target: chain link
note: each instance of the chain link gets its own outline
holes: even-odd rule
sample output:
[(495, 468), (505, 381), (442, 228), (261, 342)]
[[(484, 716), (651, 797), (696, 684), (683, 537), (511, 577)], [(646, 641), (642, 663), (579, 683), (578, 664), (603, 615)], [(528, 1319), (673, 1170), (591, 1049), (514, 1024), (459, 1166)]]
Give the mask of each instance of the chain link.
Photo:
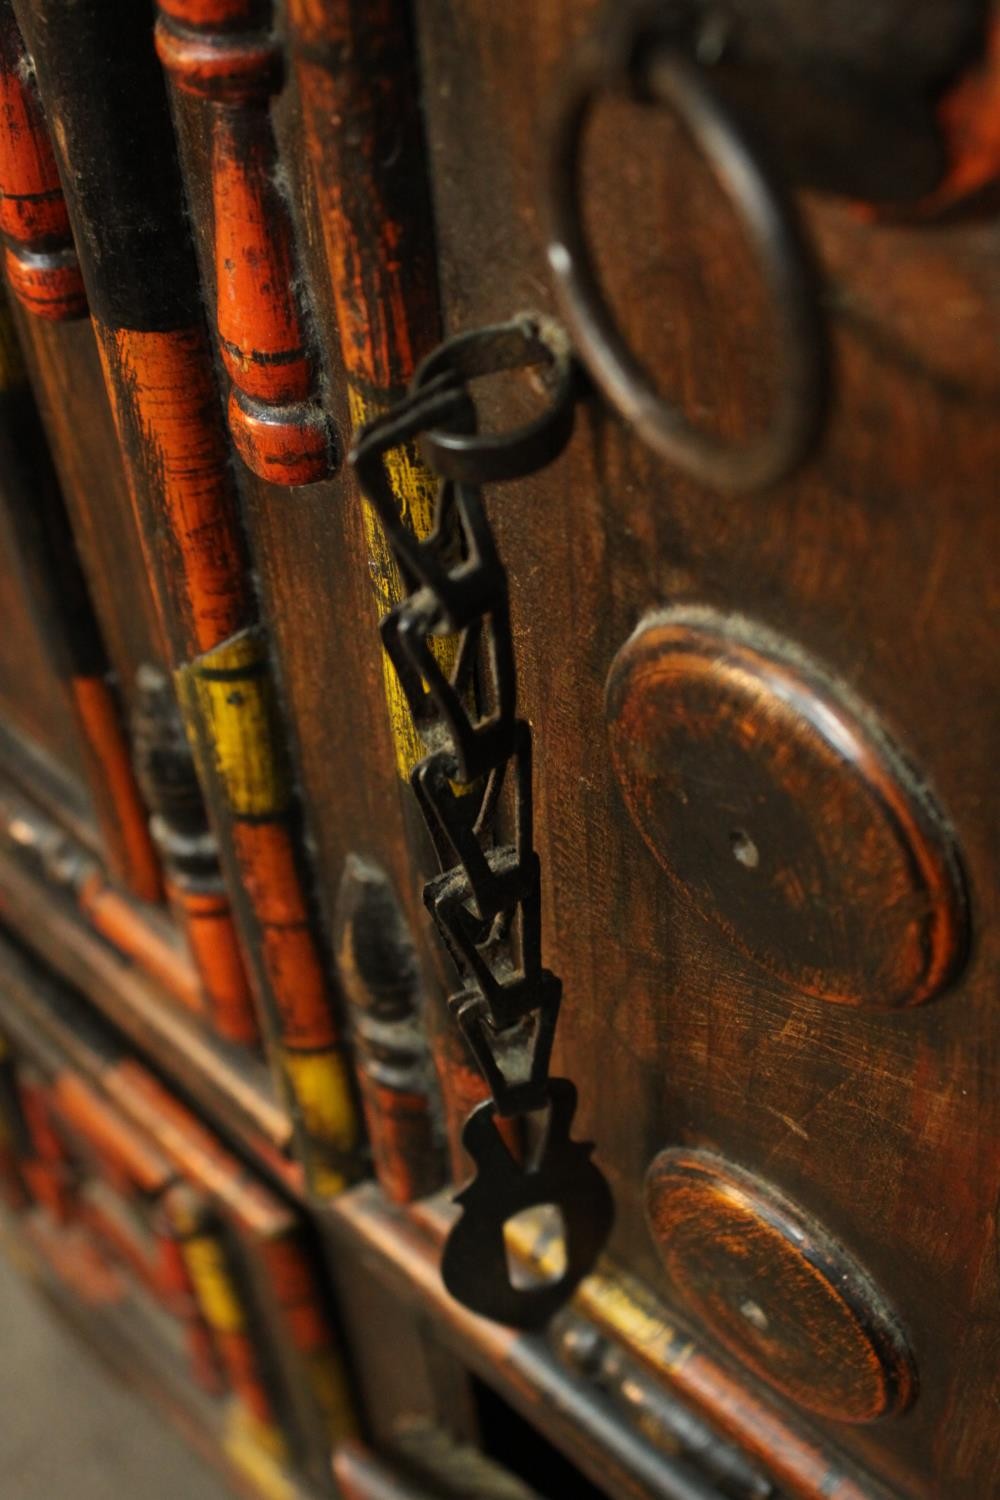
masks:
[[(531, 728), (517, 716), (517, 679), (511, 631), (507, 579), (484, 507), (482, 484), (521, 477), (557, 457), (572, 432), (575, 393), (574, 369), (559, 325), (537, 318), (523, 318), (461, 336), (440, 346), (419, 369), (407, 399), (357, 432), (351, 458), (364, 491), (374, 505), (408, 592), (380, 623), (383, 639), (427, 754), (413, 772), (412, 783), (443, 872), (425, 886), (424, 899), (460, 976), (460, 987), (448, 1003), (486, 1079), (498, 1112), (506, 1116), (542, 1107), (547, 1101), (548, 1070), (562, 984), (541, 962), (540, 865), (533, 843)], [(482, 437), (468, 382), (480, 376), (528, 366), (539, 369), (552, 395), (542, 415), (514, 433)], [(433, 531), (421, 540), (406, 522), (392, 491), (383, 459), (391, 449), (417, 440), (439, 482)], [(431, 644), (448, 636), (457, 642), (446, 670)]]

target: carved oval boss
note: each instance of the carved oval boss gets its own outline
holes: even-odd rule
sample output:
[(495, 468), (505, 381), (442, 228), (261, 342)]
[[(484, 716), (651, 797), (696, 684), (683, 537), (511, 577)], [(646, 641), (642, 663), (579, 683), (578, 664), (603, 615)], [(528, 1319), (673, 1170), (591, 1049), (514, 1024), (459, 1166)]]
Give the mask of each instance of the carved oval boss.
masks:
[(903, 1007), (929, 1000), (955, 976), (966, 948), (966, 905), (960, 865), (944, 820), (889, 740), (860, 705), (793, 647), (751, 623), (702, 609), (682, 608), (649, 616), (616, 656), (608, 679), (607, 710), (612, 758), (628, 810), (651, 852), (703, 913), (714, 919), (747, 955), (800, 993), (843, 1004)]
[(809, 1410), (840, 1422), (867, 1423), (897, 1415), (909, 1406), (916, 1392), (916, 1373), (906, 1338), (869, 1277), (836, 1241), (769, 1185), (709, 1152), (678, 1148), (662, 1151), (651, 1164), (646, 1181), (646, 1209), (651, 1232), (669, 1279), (684, 1301), (722, 1345), (789, 1398)]

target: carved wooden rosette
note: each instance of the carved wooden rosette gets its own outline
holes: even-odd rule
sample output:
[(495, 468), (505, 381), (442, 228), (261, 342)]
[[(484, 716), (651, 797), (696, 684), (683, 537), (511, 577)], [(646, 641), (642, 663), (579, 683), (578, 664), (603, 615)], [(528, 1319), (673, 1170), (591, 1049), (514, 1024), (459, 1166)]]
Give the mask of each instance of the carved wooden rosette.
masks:
[(7, 279), (18, 300), (34, 315), (54, 322), (86, 316), (87, 298), (69, 224), (69, 219), (46, 121), (10, 0), (2, 0), (0, 7), (0, 230), (6, 242), (4, 257)]
[(270, 4), (244, 0), (223, 6), (199, 0), (162, 0), (156, 34), (158, 55), (177, 88), (203, 101), (211, 116), (211, 176), (215, 234), (216, 322), (221, 356), (232, 382), (228, 408), (229, 428), (244, 463), (261, 478), (287, 487), (308, 484), (329, 477), (335, 470), (332, 433), (317, 394), (317, 370), (307, 344), (289, 208), (277, 184), (278, 156), (269, 113), (270, 98), (281, 87), (281, 55), (270, 29)]

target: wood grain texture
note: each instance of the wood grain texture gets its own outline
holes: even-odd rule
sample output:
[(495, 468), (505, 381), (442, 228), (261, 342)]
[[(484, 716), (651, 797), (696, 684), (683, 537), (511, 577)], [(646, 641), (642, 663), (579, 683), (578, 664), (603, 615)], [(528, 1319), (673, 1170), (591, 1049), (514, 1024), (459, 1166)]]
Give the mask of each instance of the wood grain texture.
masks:
[(246, 1054), (235, 1058), (209, 1035), (125, 954), (117, 951), (76, 914), (54, 901), (47, 885), (6, 854), (0, 857), (4, 921), (28, 950), (46, 954), (55, 973), (77, 988), (143, 1055), (154, 1056), (167, 1075), (181, 1080), (203, 1117), (224, 1129), (259, 1166), (292, 1193), (302, 1192), (301, 1173), (288, 1158), (292, 1130), (290, 1118), (273, 1095), (264, 1065)]
[(653, 1237), (675, 1292), (718, 1340), (797, 1404), (840, 1422), (870, 1422), (900, 1414), (910, 1405), (916, 1392), (916, 1375), (906, 1343), (879, 1292), (846, 1253), (765, 1184), (711, 1154), (667, 1150), (655, 1157), (646, 1179), (647, 1212)]
[[(998, 1484), (996, 1418), (990, 1390), (1000, 1323), (994, 1226), (1000, 1191), (1000, 1045), (993, 997), (998, 949), (994, 659), (998, 525), (997, 223), (987, 218), (932, 230), (860, 224), (848, 205), (815, 196), (801, 199), (820, 264), (834, 353), (834, 401), (824, 445), (798, 477), (757, 499), (737, 503), (700, 490), (654, 459), (596, 403), (582, 412), (568, 453), (545, 474), (506, 488), (492, 515), (509, 572), (522, 704), (535, 729), (537, 808), (548, 962), (565, 980), (556, 1065), (581, 1086), (581, 1130), (594, 1139), (618, 1200), (613, 1255), (654, 1287), (666, 1286), (643, 1220), (640, 1186), (652, 1157), (668, 1143), (710, 1148), (772, 1182), (853, 1249), (877, 1283), (890, 1289), (921, 1366), (921, 1394), (903, 1417), (841, 1436), (853, 1456), (900, 1494), (975, 1500)], [(947, 1000), (895, 1013), (832, 1006), (796, 993), (743, 958), (715, 924), (681, 901), (624, 809), (602, 731), (604, 682), (614, 656), (648, 611), (680, 604), (748, 616), (791, 642), (863, 701), (934, 789), (963, 854), (976, 931), (968, 962)], [(602, 104), (586, 147), (584, 213), (609, 295), (630, 339), (655, 377), (723, 430), (740, 433), (766, 410), (770, 335), (743, 238), (705, 168), (667, 117)], [(493, 8), (432, 1), (418, 9), (446, 325), (455, 331), (552, 304), (541, 216), (541, 143), (562, 58), (595, 21), (596, 3)]]
[(350, 1010), (352, 1049), (376, 1177), (392, 1202), (407, 1203), (433, 1192), (443, 1182), (443, 1162), (437, 1122), (440, 1105), (432, 1076), (431, 1062), (423, 1025), (424, 998), (415, 947), (394, 892), (383, 870), (353, 854), (346, 862), (336, 904), (336, 953), (340, 985)]
[(14, 311), (29, 373), (94, 608), (124, 705), (133, 706), (137, 674), (143, 663), (167, 661), (167, 651), (157, 607), (150, 589), (110, 407), (107, 399), (96, 341), (90, 321), (52, 325)]
[[(287, 10), (289, 47), (296, 89), (291, 137), (297, 152), (305, 151), (307, 172), (297, 186), (311, 207), (311, 263), (320, 328), (335, 356), (329, 368), (337, 384), (341, 418), (350, 431), (401, 397), (420, 360), (440, 340), (441, 316), (415, 36), (410, 7), (398, 0), (328, 6), (309, 0), (294, 0)], [(385, 697), (396, 775), (402, 785), (402, 825), (394, 827), (392, 873), (405, 861), (404, 901), (420, 942), (428, 976), (428, 1027), (437, 1034), (449, 1026), (444, 999), (454, 975), (436, 939), (426, 937), (426, 918), (415, 897), (438, 868), (406, 781), (425, 752), (394, 669), (378, 645), (365, 664), (374, 659)], [(368, 603), (350, 620), (349, 635), (357, 637), (357, 619), (379, 620), (401, 596), (400, 578), (377, 517), (345, 474), (340, 499), (348, 508), (346, 539), (351, 566), (364, 570)], [(453, 1174), (464, 1177), (469, 1164), (460, 1141), (460, 1117), (488, 1092), (462, 1048), (454, 1070), (455, 1049), (444, 1043), (434, 1049), (445, 1105)], [(432, 527), (435, 481), (412, 446), (387, 459), (390, 484), (401, 513), (420, 536)], [(370, 831), (338, 852), (373, 853)], [(381, 786), (384, 771), (373, 755), (360, 770), (367, 780), (374, 770)], [(385, 724), (377, 724), (371, 740), (381, 758), (385, 741)], [(386, 824), (383, 793), (375, 821)], [(349, 133), (337, 124), (349, 118)]]
[(923, 1003), (952, 981), (968, 950), (965, 885), (950, 832), (927, 790), (881, 731), (873, 715), (789, 645), (744, 619), (680, 608), (649, 617), (618, 653), (609, 672), (607, 699), (611, 756), (627, 807), (650, 851), (700, 910), (715, 919), (738, 946), (791, 988), (823, 1001), (892, 1007)]
[[(122, 713), (111, 684), (107, 654), (84, 575), (66, 507), (18, 349), (17, 335), (5, 300), (0, 298), (0, 437), (0, 503), (8, 564), (4, 588), (26, 615), (19, 630), (13, 617), (8, 629), (7, 659), (12, 712), (35, 720), (41, 743), (51, 742), (53, 729), (70, 717), (71, 766), (80, 766), (93, 803), (108, 864), (132, 895), (152, 903), (162, 896), (161, 874), (131, 762)], [(31, 705), (46, 698), (53, 700), (39, 717)], [(40, 649), (44, 665), (40, 668), (36, 652)], [(56, 723), (46, 723), (52, 711)]]
[[(614, 1497), (684, 1496), (684, 1488), (673, 1486), (673, 1449), (662, 1450), (641, 1425), (612, 1414), (591, 1375), (566, 1360), (558, 1324), (545, 1336), (514, 1332), (470, 1313), (445, 1293), (438, 1266), (438, 1250), (451, 1220), (448, 1210), (433, 1200), (401, 1216), (368, 1184), (343, 1195), (327, 1214), (328, 1230), (343, 1245), (365, 1249), (368, 1266), (402, 1302), (432, 1321), (436, 1336), (475, 1373), (492, 1384), (587, 1475)], [(802, 1500), (889, 1500), (886, 1490), (864, 1478), (831, 1442), (800, 1431), (770, 1397), (749, 1389), (713, 1356), (710, 1350), (679, 1327), (663, 1304), (617, 1266), (607, 1265), (580, 1285), (573, 1308), (593, 1331), (606, 1332), (616, 1347), (638, 1360), (662, 1394), (699, 1409), (711, 1430), (731, 1442), (783, 1492)], [(516, 1253), (526, 1267), (535, 1263), (530, 1244), (518, 1243)]]
[(45, 118), (10, 0), (4, 0), (0, 8), (0, 231), (8, 241), (3, 255), (8, 281), (19, 301), (36, 317), (57, 322), (83, 317), (87, 312), (86, 294), (70, 230), (68, 214)]
[[(258, 610), (247, 563), (238, 499), (208, 339), (166, 90), (147, 17), (130, 3), (64, 5), (61, 0), (18, 0), (18, 16), (30, 42), (43, 97), (53, 121), (57, 148), (144, 552), (176, 668), (234, 639), (237, 652)], [(270, 867), (249, 883), (235, 843), (230, 787), (219, 772), (219, 747), (205, 742), (205, 725), (198, 723), (201, 763), (226, 873), (248, 955), (260, 1014), (267, 1022), (269, 1055), (297, 1123), (301, 1150), (317, 1193), (337, 1190), (353, 1167), (343, 1161), (342, 1140), (356, 1129), (347, 1068), (337, 1051), (304, 1050), (304, 1039), (281, 1034), (285, 1016), (300, 1016), (314, 998), (322, 1005), (309, 1024), (330, 1029), (332, 1005), (303, 874), (306, 858), (300, 833), (282, 872), (296, 883), (280, 896), (307, 914), (275, 956), (274, 920), (254, 903), (274, 896)], [(308, 966), (310, 988), (292, 988)], [(296, 965), (281, 962), (289, 947), (297, 948)], [(263, 675), (271, 672), (265, 644), (260, 652)]]
[(279, 186), (279, 165), (269, 109), (271, 95), (281, 87), (281, 55), (270, 30), (270, 15), (256, 0), (246, 0), (242, 6), (229, 6), (222, 31), (199, 5), (163, 7), (156, 31), (158, 55), (177, 89), (201, 101), (211, 142), (210, 175), (215, 246), (215, 314), (221, 357), (232, 383), (228, 408), (229, 426), (238, 452), (252, 472), (269, 483), (298, 487), (328, 477), (335, 467), (330, 426), (317, 397), (315, 360), (307, 342), (289, 206)]
[[(522, 698), (534, 728), (548, 961), (566, 980), (557, 1065), (580, 1084), (583, 1120), (619, 1200), (611, 1269), (580, 1289), (588, 1317), (793, 1494), (980, 1500), (1000, 1483), (994, 1386), (1000, 1293), (995, 1230), (1000, 1199), (995, 659), (997, 519), (997, 223), (948, 210), (933, 227), (867, 222), (851, 204), (803, 194), (835, 352), (834, 404), (823, 447), (795, 479), (752, 501), (729, 502), (676, 476), (591, 399), (560, 464), (487, 499), (510, 575)], [(547, 111), (569, 47), (594, 24), (598, 0), (485, 8), (474, 0), (429, 0), (414, 9), (425, 73), (418, 93), (402, 6), (288, 0), (293, 81), (269, 102), (282, 184), (341, 432), (394, 394), (437, 335), (552, 304), (539, 202)], [(371, 595), (383, 606), (395, 583), (347, 480), (327, 481), (295, 495), (240, 472), (242, 513), (287, 719), (275, 737), (301, 783), (315, 841), (318, 903), (329, 920), (346, 855), (373, 857), (388, 871), (417, 936), (450, 1123), (477, 1082), (440, 1020), (441, 977), (418, 902), (424, 851), (396, 787), (415, 750), (401, 717), (388, 724)], [(647, 367), (707, 425), (738, 438), (757, 426), (771, 402), (771, 326), (739, 224), (669, 115), (606, 102), (588, 133), (584, 212), (615, 309)], [(796, 1225), (820, 1224), (890, 1296), (920, 1368), (920, 1390), (906, 1408), (883, 1348), (865, 1363), (864, 1329), (838, 1324), (842, 1370), (865, 1366), (854, 1415), (899, 1408), (890, 1421), (844, 1423), (845, 1389), (801, 1421), (769, 1398), (764, 1359), (757, 1374), (715, 1358), (684, 1332), (706, 1294), (697, 1277), (668, 1277), (644, 1221), (644, 1176), (663, 1147), (722, 1155), (739, 1187), (722, 1196), (743, 1229), (763, 1181), (782, 1210), (739, 1242), (770, 1266)], [(365, 1255), (462, 1355), (616, 1495), (663, 1494), (665, 1465), (541, 1344), (509, 1339), (450, 1306), (434, 1276), (437, 1247), (367, 1189), (333, 1212), (355, 1255)], [(195, 328), (201, 315), (190, 257), (164, 253), (136, 222), (108, 280), (145, 296), (143, 337)], [(213, 180), (212, 104), (191, 93), (174, 109), (211, 320), (220, 295)], [(605, 735), (604, 682), (641, 620), (676, 611), (728, 623), (679, 656), (659, 684), (638, 659), (620, 656), (614, 754)], [(156, 159), (176, 188), (171, 146), (151, 152), (142, 110), (107, 142), (109, 190), (90, 222), (114, 226), (119, 201), (147, 205), (135, 167)], [(293, 373), (303, 345), (279, 300), (275, 322), (232, 325), (233, 363), (267, 385), (255, 347), (287, 352)], [(192, 1089), (207, 1110), (223, 1096), (221, 1059), (151, 1019), (148, 983), (143, 1024), (172, 1061), (195, 1058)], [(266, 824), (241, 883), (257, 881), (267, 928), (312, 907), (264, 900), (289, 849)], [(238, 36), (249, 13), (243, 0), (162, 0), (173, 24)], [(253, 243), (271, 146), (265, 141), (221, 214)], [(300, 1104), (330, 1125), (331, 1080), (307, 1044), (295, 1051)], [(99, 603), (113, 660), (127, 659), (140, 632), (115, 585)], [(978, 180), (990, 152), (990, 113), (954, 100), (956, 131), (986, 132), (961, 165)], [(134, 422), (130, 444), (152, 493), (171, 448)], [(57, 423), (85, 428), (94, 403), (50, 374)], [(89, 329), (32, 320), (40, 368)], [(315, 988), (316, 968), (285, 959), (288, 1017)], [(40, 936), (30, 888), (14, 880), (3, 895), (18, 924)], [(253, 1092), (224, 1113), (244, 1146), (247, 1117), (282, 1113)], [(92, 493), (100, 492), (99, 418), (77, 439)], [(732, 1242), (716, 1237), (700, 1255), (720, 1297)], [(184, 660), (211, 637), (212, 590), (204, 590), (200, 643), (186, 602)], [(782, 1339), (802, 1356), (795, 1389), (816, 1399), (804, 1369), (815, 1354), (787, 1320)], [(661, 782), (684, 773), (689, 812), (667, 814)], [(209, 455), (229, 452), (219, 408), (204, 406)], [(420, 146), (423, 119), (432, 155), (437, 264)], [(267, 423), (268, 394), (232, 397), (248, 422)], [(419, 471), (393, 476), (407, 505), (427, 503)], [(219, 52), (202, 58), (212, 88), (240, 71)], [(726, 655), (732, 620), (754, 621), (753, 639)], [(125, 1088), (132, 1114), (153, 1117), (161, 1103)], [(763, 884), (809, 858), (812, 874), (797, 883)], [(135, 329), (134, 307), (118, 304), (106, 329)], [(502, 425), (518, 395), (500, 390), (491, 412)], [(50, 922), (83, 965), (64, 911)], [(68, 9), (54, 0), (17, 0), (26, 13)], [(719, 1210), (686, 1183), (684, 1203)], [(207, 579), (229, 549), (206, 548)], [(251, 796), (258, 756), (242, 761)]]

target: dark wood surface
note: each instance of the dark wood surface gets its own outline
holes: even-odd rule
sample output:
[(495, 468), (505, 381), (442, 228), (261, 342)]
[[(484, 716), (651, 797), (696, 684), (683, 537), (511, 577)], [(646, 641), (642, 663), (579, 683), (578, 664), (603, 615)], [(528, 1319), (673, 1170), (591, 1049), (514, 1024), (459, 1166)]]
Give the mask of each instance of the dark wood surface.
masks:
[[(593, 393), (583, 400), (570, 449), (547, 471), (486, 494), (510, 582), (521, 709), (533, 726), (545, 961), (565, 981), (555, 1063), (580, 1089), (579, 1136), (594, 1140), (618, 1208), (608, 1274), (643, 1284), (706, 1354), (655, 1376), (722, 1425), (791, 1494), (982, 1500), (1000, 1486), (995, 1370), (1000, 1342), (1000, 1033), (997, 1026), (996, 561), (1000, 547), (1000, 374), (996, 204), (956, 209), (953, 162), (945, 217), (900, 209), (891, 217), (831, 193), (798, 193), (831, 351), (830, 400), (819, 444), (800, 471), (766, 492), (723, 499), (654, 457)], [(266, 119), (259, 98), (243, 144), (279, 161), (280, 255), (301, 268), (291, 320), (303, 310), (311, 397), (321, 396), (342, 453), (359, 412), (392, 394), (438, 335), (557, 306), (546, 258), (545, 139), (570, 50), (596, 23), (598, 0), (500, 6), (427, 0), (414, 7), (424, 112), (416, 118), (404, 4), (292, 0), (277, 9), (287, 71)], [(255, 476), (223, 446), (226, 375), (198, 332), (204, 408), (231, 544), (237, 626), (260, 611), (301, 808), (294, 827), (325, 976), (335, 975), (336, 896), (351, 855), (383, 869), (411, 929), (421, 973), (415, 986), (443, 1087), (428, 1094), (454, 1149), (462, 1102), (477, 1086), (443, 1017), (448, 982), (420, 898), (427, 865), (401, 775), (401, 731), (389, 722), (373, 595), (387, 588), (353, 478), (343, 473), (294, 489)], [(774, 326), (761, 276), (730, 202), (667, 110), (601, 100), (584, 148), (584, 219), (616, 316), (658, 386), (707, 427), (736, 438), (761, 428), (774, 397)], [(109, 656), (128, 700), (139, 662), (167, 659), (88, 322), (53, 324), (17, 314)], [(330, 1211), (340, 1283), (361, 1254), (380, 1266), (390, 1294), (364, 1296), (381, 1323), (397, 1297), (446, 1331), (451, 1359), (495, 1378), (521, 1410), (613, 1495), (655, 1494), (662, 1452), (645, 1453), (590, 1389), (570, 1420), (555, 1354), (457, 1313), (434, 1278), (437, 1246), (366, 1186)], [(9, 920), (168, 1069), (191, 1067), (190, 1095), (240, 1139), (287, 1147), (290, 1119), (253, 1072), (200, 1045), (132, 973), (18, 874), (7, 890)], [(159, 339), (165, 328), (202, 318), (214, 327), (227, 281), (213, 215), (228, 212), (212, 172), (220, 105), (176, 89), (172, 112), (203, 287), (186, 243), (180, 267), (136, 225), (120, 283), (81, 246), (105, 327)], [(26, 646), (0, 646), (0, 694), (49, 754), (72, 759), (10, 569), (0, 579)], [(124, 135), (79, 226), (156, 196)], [(176, 663), (206, 645), (186, 615), (193, 598), (159, 549), (160, 598), (180, 597), (169, 656)], [(176, 21), (238, 28), (268, 8), (163, 2)], [(129, 439), (150, 548), (158, 502), (136, 413)], [(496, 426), (517, 422), (533, 396), (507, 381), (482, 404)], [(428, 1373), (409, 1334), (399, 1350), (432, 1408), (456, 1373)], [(377, 110), (359, 56), (410, 98), (405, 111)], [(716, 1166), (711, 1191), (670, 1167), (709, 1158)], [(63, 0), (17, 0), (32, 25)], [(389, 222), (411, 254), (387, 256)], [(809, 1324), (818, 1298), (838, 1324)], [(378, 1409), (377, 1364), (361, 1380)], [(165, 282), (150, 292), (142, 255)], [(180, 187), (166, 163), (174, 220)]]
[[(993, 1387), (997, 1341), (998, 1058), (993, 996), (997, 946), (994, 663), (998, 497), (997, 225), (989, 220), (916, 228), (866, 225), (845, 201), (815, 198), (802, 202), (821, 270), (835, 363), (832, 412), (819, 453), (797, 477), (769, 493), (733, 500), (704, 492), (653, 458), (597, 403), (586, 410), (568, 454), (551, 471), (497, 494), (491, 509), (510, 574), (524, 710), (535, 724), (539, 838), (546, 898), (545, 958), (566, 981), (557, 1060), (580, 1083), (582, 1124), (617, 1194), (616, 1254), (655, 1286), (667, 1290), (643, 1218), (641, 1184), (652, 1157), (666, 1145), (704, 1146), (775, 1184), (846, 1246), (893, 1302), (913, 1344), (921, 1393), (906, 1415), (837, 1436), (904, 1493), (976, 1497), (998, 1484)], [(603, 687), (614, 656), (647, 611), (679, 604), (735, 612), (782, 634), (860, 698), (939, 802), (968, 872), (973, 939), (967, 966), (948, 992), (925, 1007), (894, 1014), (829, 1006), (760, 969), (665, 876), (623, 807), (604, 733)], [(767, 331), (756, 332), (761, 297), (737, 227), (708, 174), (664, 115), (608, 102), (596, 117), (586, 166), (586, 215), (608, 287), (628, 334), (663, 386), (730, 431), (761, 418)], [(540, 209), (544, 128), (565, 50), (593, 21), (591, 5), (429, 5), (419, 9), (446, 325), (452, 331), (552, 303)]]
[(139, 1050), (156, 1061), (196, 1101), (198, 1108), (247, 1147), (283, 1179), (295, 1184), (299, 1178), (286, 1154), (291, 1141), (291, 1120), (277, 1099), (264, 1064), (244, 1052), (217, 1042), (171, 1001), (158, 985), (91, 929), (67, 902), (57, 899), (10, 858), (3, 858), (0, 885), (4, 923), (27, 945), (69, 983), (78, 988)]

